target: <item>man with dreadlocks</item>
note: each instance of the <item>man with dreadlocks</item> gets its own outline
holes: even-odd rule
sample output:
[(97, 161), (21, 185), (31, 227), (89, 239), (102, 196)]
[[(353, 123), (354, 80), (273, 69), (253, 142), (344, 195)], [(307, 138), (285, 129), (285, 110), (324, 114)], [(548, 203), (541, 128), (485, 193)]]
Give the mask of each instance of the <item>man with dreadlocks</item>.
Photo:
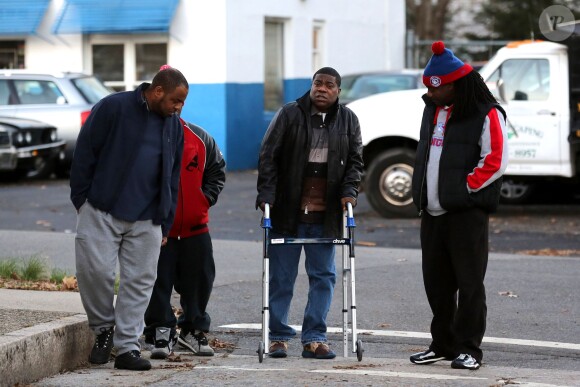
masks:
[(489, 214), (497, 209), (502, 176), (507, 166), (507, 137), (505, 127), (506, 114), (489, 91), (482, 78), (469, 64), (465, 64), (439, 41), (432, 44), (433, 54), (424, 71), (423, 80), (429, 91), (423, 97), (425, 103), (413, 177), (413, 199), (422, 218), (421, 225), (422, 267), (425, 290), (433, 315), (431, 326), (432, 342), (428, 349), (410, 357), (411, 362), (418, 364), (429, 364), (442, 360), (452, 360), (451, 368), (477, 370), (482, 362), (481, 344), (486, 326), (486, 304), (484, 280), (488, 259), (488, 234)]

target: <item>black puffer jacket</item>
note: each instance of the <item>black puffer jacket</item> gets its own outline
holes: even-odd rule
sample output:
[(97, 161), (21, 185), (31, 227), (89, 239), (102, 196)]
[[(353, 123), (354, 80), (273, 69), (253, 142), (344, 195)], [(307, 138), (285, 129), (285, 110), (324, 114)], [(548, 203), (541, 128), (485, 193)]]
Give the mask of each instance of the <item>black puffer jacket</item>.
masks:
[[(258, 193), (256, 206), (263, 202), (272, 204), (271, 217), (274, 232), (290, 235), (296, 235), (304, 170), (307, 164), (313, 132), (310, 121), (311, 102), (308, 92), (296, 101), (287, 104), (278, 111), (270, 124), (262, 142), (259, 158), (259, 174), (257, 184)], [(340, 200), (343, 196), (357, 198), (363, 168), (362, 153), (362, 142), (359, 122), (355, 114), (337, 101), (329, 113), (329, 139), (327, 189), (327, 206), (325, 221), (325, 236), (330, 237), (341, 236), (341, 216), (342, 212)]]

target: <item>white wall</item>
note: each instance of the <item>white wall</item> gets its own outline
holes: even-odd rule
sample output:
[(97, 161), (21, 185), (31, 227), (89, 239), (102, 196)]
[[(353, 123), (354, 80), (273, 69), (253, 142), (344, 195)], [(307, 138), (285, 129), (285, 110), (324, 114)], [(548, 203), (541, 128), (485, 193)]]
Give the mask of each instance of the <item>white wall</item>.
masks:
[(36, 35), (31, 35), (26, 38), (25, 51), (25, 67), (28, 69), (49, 72), (69, 71), (74, 72), (79, 72), (84, 71), (82, 35), (78, 34), (74, 35), (54, 35), (52, 29), (59, 10), (62, 8), (63, 0), (53, 0), (50, 4), (40, 24)]
[(312, 27), (315, 20), (324, 21), (323, 63), (336, 69), (343, 74), (360, 71), (375, 70), (404, 67), (405, 14), (404, 0), (287, 0), (283, 1), (261, 0), (228, 0), (227, 5), (227, 33), (228, 53), (227, 82), (263, 82), (263, 47), (264, 35), (263, 28), (265, 17), (285, 20), (285, 78), (309, 78), (312, 74)]
[[(171, 25), (168, 49), (168, 63), (181, 70), (191, 83), (262, 83), (264, 74), (264, 18), (278, 18), (285, 21), (285, 79), (310, 78), (312, 74), (312, 30), (314, 21), (323, 21), (323, 64), (334, 67), (343, 74), (362, 71), (404, 67), (405, 11), (404, 0), (181, 0)], [(91, 71), (87, 53), (83, 53), (83, 39), (82, 34), (53, 35), (52, 27), (64, 0), (52, 0), (36, 35), (27, 38), (25, 56), (26, 68), (45, 71)]]
[(179, 69), (190, 83), (224, 83), (227, 65), (226, 54), (227, 25), (226, 12), (226, 0), (181, 0), (174, 17), (170, 31), (170, 40), (168, 58), (169, 64)]

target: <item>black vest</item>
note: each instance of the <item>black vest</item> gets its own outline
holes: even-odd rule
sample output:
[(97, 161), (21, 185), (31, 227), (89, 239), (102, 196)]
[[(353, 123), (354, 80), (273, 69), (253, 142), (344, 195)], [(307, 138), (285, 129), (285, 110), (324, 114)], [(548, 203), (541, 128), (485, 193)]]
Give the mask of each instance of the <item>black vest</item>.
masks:
[[(484, 122), (489, 111), (494, 107), (499, 109), (506, 116), (505, 111), (497, 104), (478, 105), (476, 113), (460, 119), (452, 115), (447, 123), (439, 168), (439, 200), (442, 207), (448, 211), (458, 211), (474, 207), (478, 207), (488, 212), (493, 212), (497, 210), (499, 202), (502, 179), (498, 179), (488, 186), (475, 193), (468, 193), (467, 188), (467, 177), (478, 164), (481, 157), (481, 148), (479, 143)], [(428, 101), (424, 110), (420, 132), (420, 138), (417, 150), (413, 178), (413, 200), (418, 209), (423, 211), (427, 206), (426, 171), (429, 151), (434, 125), (436, 106)]]

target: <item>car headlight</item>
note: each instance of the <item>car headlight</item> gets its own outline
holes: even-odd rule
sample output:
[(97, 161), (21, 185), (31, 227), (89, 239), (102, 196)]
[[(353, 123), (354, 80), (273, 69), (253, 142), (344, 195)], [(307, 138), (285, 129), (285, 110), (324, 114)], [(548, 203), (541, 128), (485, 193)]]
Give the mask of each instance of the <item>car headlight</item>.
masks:
[(51, 130), (50, 133), (50, 138), (51, 142), (55, 142), (57, 139), (57, 134), (56, 130)]
[(17, 132), (14, 136), (14, 143), (17, 145), (19, 145), (23, 143), (24, 141), (24, 137), (23, 133), (19, 132)]
[(31, 132), (27, 131), (24, 135), (24, 139), (27, 144), (30, 144), (32, 141), (32, 136)]

